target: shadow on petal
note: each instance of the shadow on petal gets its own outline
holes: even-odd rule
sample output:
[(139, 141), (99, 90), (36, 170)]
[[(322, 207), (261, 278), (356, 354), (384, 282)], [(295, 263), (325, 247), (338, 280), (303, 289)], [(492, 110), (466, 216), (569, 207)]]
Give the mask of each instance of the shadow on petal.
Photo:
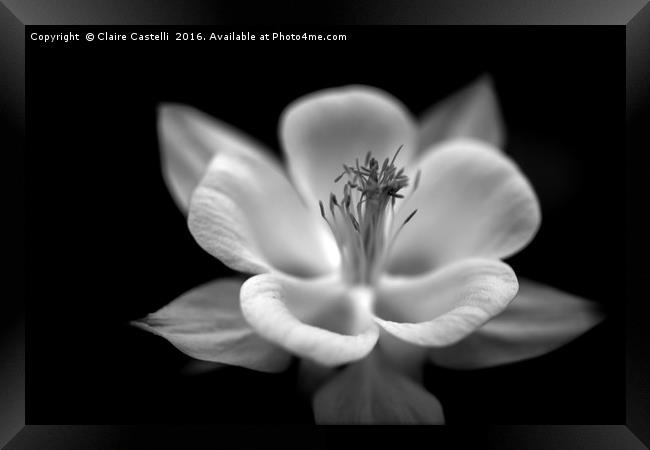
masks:
[(185, 364), (181, 371), (181, 375), (192, 376), (196, 376), (211, 373), (222, 369), (229, 366), (222, 363), (211, 362), (198, 360), (193, 360)]

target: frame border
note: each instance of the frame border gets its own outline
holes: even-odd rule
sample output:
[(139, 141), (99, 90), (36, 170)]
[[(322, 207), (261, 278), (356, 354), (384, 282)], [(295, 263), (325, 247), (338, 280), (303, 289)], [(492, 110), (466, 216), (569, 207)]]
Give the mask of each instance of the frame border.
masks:
[(11, 243), (18, 246), (12, 260), (19, 273), (13, 277), (17, 295), (11, 297), (0, 319), (0, 446), (11, 449), (36, 448), (87, 448), (100, 449), (149, 447), (154, 441), (171, 447), (194, 448), (215, 440), (214, 426), (135, 426), (37, 425), (25, 424), (25, 316), (24, 293), (26, 280), (24, 248), (24, 197), (25, 169), (23, 157), (25, 146), (25, 25), (121, 24), (212, 25), (243, 23), (407, 24), (456, 25), (616, 25), (626, 28), (626, 188), (625, 218), (627, 230), (625, 264), (627, 274), (626, 351), (626, 423), (613, 425), (547, 425), (466, 427), (398, 428), (300, 427), (298, 434), (293, 427), (247, 426), (229, 426), (219, 433), (219, 440), (232, 438), (245, 448), (267, 447), (274, 437), (286, 448), (304, 448), (303, 432), (315, 433), (321, 438), (308, 440), (319, 449), (350, 441), (351, 431), (363, 440), (376, 439), (386, 445), (399, 445), (414, 432), (448, 441), (455, 446), (478, 444), (487, 448), (622, 449), (641, 449), (650, 447), (650, 338), (650, 331), (643, 319), (650, 316), (647, 295), (640, 287), (646, 273), (640, 248), (648, 248), (642, 237), (649, 226), (638, 212), (638, 205), (648, 206), (647, 172), (650, 161), (647, 152), (640, 165), (637, 158), (650, 148), (650, 28), (650, 7), (647, 0), (622, 0), (616, 1), (572, 0), (557, 4), (532, 0), (508, 0), (492, 3), (467, 0), (413, 0), (406, 6), (395, 1), (351, 6), (338, 0), (320, 9), (297, 7), (286, 0), (258, 8), (252, 7), (250, 0), (241, 0), (237, 5), (196, 0), (164, 6), (144, 1), (105, 1), (101, 0), (48, 2), (44, 0), (2, 0), (0, 7), (0, 64), (7, 79), (0, 93), (2, 125), (6, 129), (5, 148), (7, 166), (20, 169), (8, 171), (7, 192), (11, 192), (8, 211), (19, 211), (7, 235), (19, 237)]

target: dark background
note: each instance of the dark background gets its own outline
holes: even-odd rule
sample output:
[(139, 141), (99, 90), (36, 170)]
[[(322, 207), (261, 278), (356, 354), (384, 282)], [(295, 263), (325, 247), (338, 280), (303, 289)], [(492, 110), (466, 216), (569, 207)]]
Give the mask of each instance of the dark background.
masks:
[[(352, 83), (372, 84), (391, 92), (417, 113), (486, 72), (493, 76), (508, 130), (507, 151), (529, 177), (541, 200), (543, 218), (541, 230), (531, 245), (509, 261), (519, 276), (535, 279), (600, 303), (611, 318), (566, 347), (537, 359), (498, 368), (467, 372), (428, 368), (426, 387), (442, 401), (448, 423), (550, 424), (555, 423), (624, 423), (624, 367), (622, 315), (625, 279), (623, 246), (624, 138), (624, 31), (610, 27), (528, 27), (354, 28), (237, 28), (232, 31), (349, 32), (347, 42), (103, 42), (45, 45), (27, 41), (27, 130), (26, 174), (27, 262), (27, 423), (114, 423), (311, 422), (311, 408), (295, 393), (296, 367), (281, 375), (267, 375), (233, 367), (197, 376), (186, 375), (189, 359), (160, 338), (129, 327), (128, 322), (156, 310), (195, 285), (233, 273), (197, 247), (163, 182), (159, 168), (155, 107), (159, 102), (172, 101), (191, 104), (237, 127), (277, 150), (277, 120), (284, 106), (297, 97), (317, 89)], [(90, 28), (29, 28), (28, 32), (87, 32)], [(100, 30), (154, 32), (160, 29), (110, 27)], [(221, 33), (230, 29), (204, 29)]]

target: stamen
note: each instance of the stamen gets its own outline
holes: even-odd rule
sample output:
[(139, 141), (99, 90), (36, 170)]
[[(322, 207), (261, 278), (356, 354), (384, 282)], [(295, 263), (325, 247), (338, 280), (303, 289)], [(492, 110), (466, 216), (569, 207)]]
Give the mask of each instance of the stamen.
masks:
[(407, 218), (405, 219), (397, 230), (392, 236), (387, 247), (386, 253), (389, 254), (399, 234), (404, 227), (412, 218), (417, 212), (417, 208), (415, 210), (411, 212)]
[(418, 170), (415, 177), (413, 185), (412, 192), (414, 192), (417, 188), (419, 184), (421, 174), (421, 170)]
[[(395, 166), (394, 165), (395, 160), (399, 153), (402, 149), (405, 146), (401, 145), (400, 145), (392, 159), (391, 164), (391, 166)], [(399, 169), (402, 170), (404, 169)]]
[[(331, 220), (326, 217), (323, 203), (319, 202), (321, 214), (331, 228), (341, 252), (343, 260), (343, 272), (350, 282), (356, 284), (370, 284), (374, 283), (383, 266), (388, 253), (401, 229), (411, 220), (417, 210), (412, 212), (402, 223), (395, 233), (391, 232), (395, 214), (394, 209), (396, 200), (405, 198), (400, 191), (409, 184), (409, 178), (404, 173), (404, 169), (395, 167), (396, 159), (403, 146), (399, 146), (392, 158), (385, 158), (381, 165), (368, 151), (362, 163), (356, 158), (353, 165), (342, 164), (343, 172), (333, 180), (337, 184), (346, 174), (348, 179), (343, 188), (343, 193), (340, 202), (332, 192), (329, 201)], [(410, 196), (418, 185), (420, 176), (418, 171)], [(338, 218), (335, 212), (336, 208), (339, 212)]]
[(324, 209), (322, 201), (319, 201), (319, 205), (321, 214), (326, 221), (328, 221), (327, 220)]
[(407, 217), (403, 223), (403, 225), (404, 225), (410, 221), (413, 216), (417, 213), (417, 209), (416, 209)]

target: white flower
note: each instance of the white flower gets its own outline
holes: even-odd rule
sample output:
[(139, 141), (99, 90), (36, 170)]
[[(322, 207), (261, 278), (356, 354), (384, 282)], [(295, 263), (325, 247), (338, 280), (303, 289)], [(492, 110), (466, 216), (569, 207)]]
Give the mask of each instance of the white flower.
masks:
[[(180, 207), (187, 209), (190, 233), (205, 250), (231, 268), (251, 276), (243, 282), (233, 279), (212, 281), (189, 292), (135, 324), (164, 337), (181, 350), (194, 358), (272, 372), (285, 370), (293, 354), (322, 367), (348, 366), (339, 372), (330, 371), (314, 397), (315, 417), (319, 423), (444, 423), (441, 404), (417, 382), (425, 359), (452, 368), (476, 368), (511, 362), (543, 354), (567, 342), (594, 325), (600, 317), (591, 303), (532, 282), (519, 283), (512, 269), (500, 260), (520, 251), (532, 239), (540, 224), (540, 210), (533, 189), (514, 163), (499, 151), (504, 134), (490, 79), (484, 77), (432, 109), (418, 124), (398, 100), (375, 87), (355, 86), (320, 91), (297, 100), (286, 109), (281, 118), (280, 136), (288, 168), (288, 174), (270, 153), (234, 129), (191, 108), (167, 104), (160, 109), (159, 124), (165, 178)], [(344, 179), (334, 184), (343, 171)]]

